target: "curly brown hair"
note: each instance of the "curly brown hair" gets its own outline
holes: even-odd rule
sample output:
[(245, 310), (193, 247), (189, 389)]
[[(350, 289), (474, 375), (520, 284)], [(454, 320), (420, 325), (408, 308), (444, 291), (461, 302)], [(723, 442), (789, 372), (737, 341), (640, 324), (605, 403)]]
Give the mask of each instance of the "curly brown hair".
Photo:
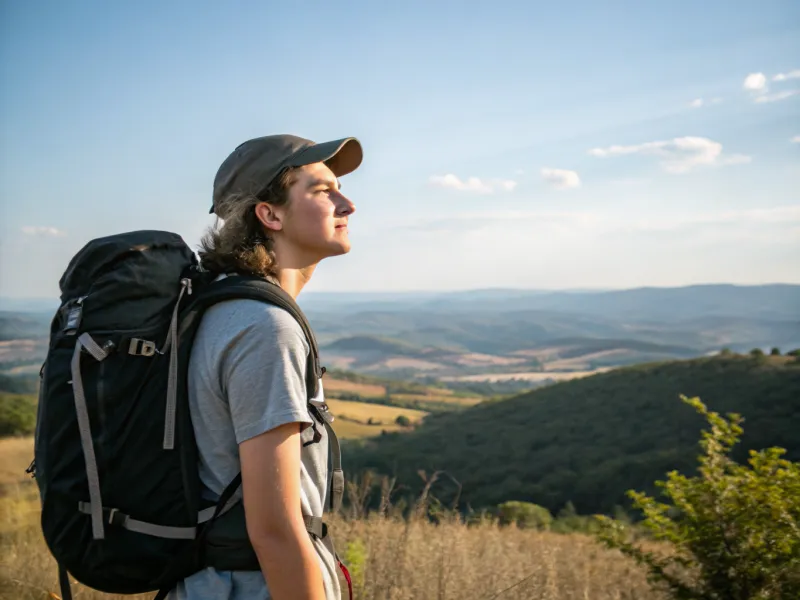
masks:
[(296, 169), (288, 169), (275, 178), (265, 191), (257, 196), (252, 194), (233, 194), (221, 201), (216, 210), (223, 224), (208, 229), (201, 241), (198, 253), (202, 267), (215, 274), (234, 273), (265, 277), (276, 276), (273, 242), (255, 213), (255, 206), (263, 201), (275, 206), (284, 206), (289, 200), (289, 189), (296, 180)]

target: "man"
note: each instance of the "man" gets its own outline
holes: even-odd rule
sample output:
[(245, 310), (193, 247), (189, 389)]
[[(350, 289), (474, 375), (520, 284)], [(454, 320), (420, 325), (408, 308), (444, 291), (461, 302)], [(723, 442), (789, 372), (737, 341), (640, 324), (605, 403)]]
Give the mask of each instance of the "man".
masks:
[[(221, 571), (209, 567), (185, 579), (172, 593), (174, 600), (340, 599), (338, 565), (330, 542), (307, 533), (303, 515), (321, 517), (330, 489), (327, 432), (308, 405), (305, 376), (310, 347), (297, 320), (281, 308), (254, 300), (239, 299), (218, 303), (207, 311), (195, 337), (188, 377), (190, 409), (199, 452), (199, 468), (206, 498), (215, 500), (240, 470), (247, 534), (258, 558), (261, 571)], [(361, 143), (355, 137), (319, 144), (295, 136), (277, 135), (253, 139), (237, 147), (221, 166), (215, 179), (212, 210), (223, 222), (204, 236), (199, 255), (204, 267), (220, 277), (243, 273), (268, 279), (296, 299), (322, 260), (349, 252), (348, 222), (356, 207), (341, 191), (339, 178), (357, 169), (363, 158)]]

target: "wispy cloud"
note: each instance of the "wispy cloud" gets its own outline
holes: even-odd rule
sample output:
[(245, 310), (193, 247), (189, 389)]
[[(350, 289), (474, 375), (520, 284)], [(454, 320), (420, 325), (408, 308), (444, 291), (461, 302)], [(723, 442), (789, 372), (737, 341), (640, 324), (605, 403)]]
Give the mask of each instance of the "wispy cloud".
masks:
[(662, 168), (669, 173), (676, 174), (686, 173), (700, 167), (720, 166), (746, 163), (751, 161), (751, 157), (739, 154), (729, 155), (723, 154), (722, 144), (708, 138), (688, 136), (669, 140), (649, 142), (635, 145), (616, 145), (604, 148), (595, 148), (589, 151), (590, 155), (602, 158), (636, 154), (660, 156)]
[(491, 229), (497, 227), (507, 228), (516, 225), (530, 227), (534, 225), (542, 227), (589, 227), (599, 219), (597, 215), (589, 212), (573, 211), (508, 210), (490, 210), (488, 211), (471, 211), (445, 215), (430, 215), (413, 219), (403, 225), (405, 228), (426, 233), (435, 232), (462, 232)]
[(792, 79), (796, 79), (800, 78), (800, 69), (795, 70), (785, 73), (780, 73), (772, 77), (772, 81), (780, 82)]
[(650, 183), (650, 180), (645, 178), (621, 178), (617, 179), (614, 179), (609, 182), (611, 185), (625, 187), (630, 187), (646, 185)]
[(54, 227), (46, 226), (23, 226), (21, 230), (24, 235), (46, 237), (60, 237), (66, 235), (64, 231)]
[(714, 231), (721, 227), (729, 228), (750, 229), (754, 227), (781, 228), (800, 226), (800, 206), (787, 205), (767, 208), (745, 209), (709, 213), (669, 214), (641, 216), (634, 214), (612, 216), (607, 214), (581, 211), (501, 210), (471, 211), (447, 215), (433, 215), (416, 218), (403, 225), (403, 228), (426, 233), (447, 231), (464, 233), (479, 230), (494, 230), (507, 231), (517, 226), (527, 231), (534, 227), (544, 230), (573, 231), (587, 234), (654, 233), (706, 229)]
[(689, 106), (693, 108), (700, 108), (705, 106), (709, 106), (721, 103), (723, 101), (722, 98), (716, 97), (708, 99), (702, 98), (698, 98), (689, 103)]
[(541, 169), (541, 177), (553, 188), (559, 190), (565, 190), (581, 187), (581, 181), (577, 172), (571, 170), (559, 169), (546, 167)]
[(793, 96), (800, 94), (800, 89), (795, 90), (786, 90), (772, 94), (765, 94), (757, 96), (754, 100), (757, 103), (768, 103), (775, 102), (787, 99)]
[(790, 140), (791, 143), (795, 143), (800, 144), (800, 135), (793, 136)]
[(749, 92), (752, 98), (755, 103), (770, 103), (785, 100), (794, 96), (800, 94), (800, 89), (786, 90), (774, 93), (770, 93), (770, 88), (768, 82), (782, 83), (791, 80), (800, 78), (800, 70), (793, 70), (788, 72), (776, 74), (768, 78), (765, 74), (760, 72), (748, 74), (743, 83), (743, 88)]
[(453, 174), (446, 174), (444, 175), (435, 175), (430, 177), (429, 182), (433, 186), (468, 192), (487, 194), (493, 193), (497, 191), (504, 191), (509, 192), (514, 190), (517, 186), (517, 182), (512, 180), (498, 179), (485, 180), (475, 177), (469, 177), (463, 180)]
[(662, 217), (652, 220), (634, 220), (629, 223), (630, 228), (638, 230), (674, 230), (692, 226), (706, 226), (739, 225), (747, 226), (758, 225), (789, 225), (800, 222), (800, 206), (793, 206), (789, 205), (760, 209), (744, 209), (712, 213), (704, 213), (673, 217)]

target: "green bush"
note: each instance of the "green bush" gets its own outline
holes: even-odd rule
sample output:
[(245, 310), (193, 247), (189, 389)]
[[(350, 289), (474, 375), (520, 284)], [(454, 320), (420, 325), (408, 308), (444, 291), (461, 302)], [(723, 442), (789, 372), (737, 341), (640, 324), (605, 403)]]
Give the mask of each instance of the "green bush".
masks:
[(360, 595), (364, 590), (365, 579), (364, 579), (366, 566), (368, 555), (367, 547), (361, 539), (357, 538), (347, 543), (342, 559), (351, 576), (354, 593)]
[(508, 501), (498, 506), (497, 510), (499, 518), (501, 524), (509, 525), (514, 524), (521, 528), (545, 530), (549, 528), (553, 520), (551, 513), (544, 507), (532, 503), (516, 501)]
[(687, 477), (675, 471), (669, 472), (667, 482), (656, 482), (670, 502), (662, 503), (647, 495), (633, 491), (628, 492), (636, 508), (644, 512), (645, 519), (641, 524), (655, 539), (668, 542), (673, 552), (657, 553), (645, 551), (630, 542), (628, 527), (604, 516), (597, 517), (603, 526), (598, 538), (610, 547), (618, 549), (647, 567), (651, 582), (669, 591), (674, 598), (685, 600), (780, 600), (800, 597), (800, 465), (781, 458), (785, 451), (776, 447), (750, 452), (747, 466), (737, 463), (728, 456), (743, 432), (740, 415), (730, 414), (727, 419), (710, 410), (698, 399), (681, 398), (709, 421), (710, 429), (702, 432), (700, 463), (697, 476)]
[(596, 519), (591, 516), (578, 514), (571, 500), (565, 506), (557, 515), (550, 526), (550, 530), (557, 533), (593, 533), (598, 531), (600, 527)]
[(409, 427), (411, 426), (411, 422), (409, 418), (405, 415), (398, 415), (395, 421), (396, 424), (402, 427)]
[(0, 393), (0, 436), (23, 435), (28, 435), (34, 433), (36, 418), (36, 400), (34, 396), (30, 395), (21, 395)]

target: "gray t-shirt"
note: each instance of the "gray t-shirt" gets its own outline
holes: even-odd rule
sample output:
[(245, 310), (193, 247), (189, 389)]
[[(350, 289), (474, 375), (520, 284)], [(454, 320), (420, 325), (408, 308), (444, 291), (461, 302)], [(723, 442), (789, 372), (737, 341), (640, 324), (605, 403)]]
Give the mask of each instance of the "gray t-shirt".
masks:
[[(313, 429), (309, 425), (314, 421), (322, 439), (301, 449), (301, 498), (303, 514), (322, 517), (328, 492), (328, 438), (324, 426), (313, 417), (308, 410), (305, 377), (309, 346), (301, 327), (289, 313), (271, 304), (238, 298), (215, 305), (206, 312), (197, 332), (189, 365), (188, 388), (191, 415), (199, 452), (199, 470), (205, 496), (216, 500), (227, 485), (240, 471), (238, 444), (280, 425), (292, 422), (304, 423), (302, 437), (305, 442), (313, 437)], [(262, 573), (258, 571), (223, 572), (208, 568), (187, 578), (170, 593), (170, 600), (263, 600), (271, 597)], [(327, 600), (339, 600), (341, 595), (337, 563), (329, 545), (313, 537), (312, 542), (319, 556)], [(314, 402), (323, 402), (322, 386)]]

